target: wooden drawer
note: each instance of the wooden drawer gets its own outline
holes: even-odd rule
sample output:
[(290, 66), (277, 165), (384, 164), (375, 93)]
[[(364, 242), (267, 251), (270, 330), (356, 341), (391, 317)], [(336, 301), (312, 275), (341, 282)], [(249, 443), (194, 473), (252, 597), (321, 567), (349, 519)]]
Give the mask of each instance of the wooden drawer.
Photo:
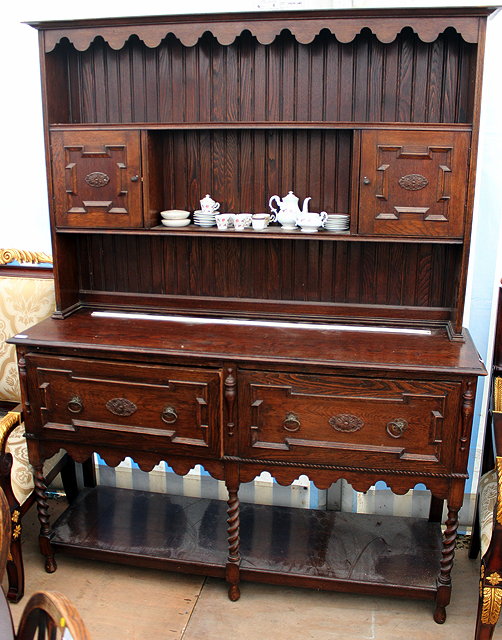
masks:
[(453, 469), (459, 440), (455, 435), (457, 431), (458, 408), (460, 404), (460, 383), (324, 376), (313, 376), (278, 373), (245, 372), (240, 375), (239, 395), (241, 408), (240, 429), (240, 456), (248, 458), (281, 460), (351, 466), (362, 468), (390, 468), (422, 471), (447, 472)]
[(26, 359), (31, 388), (39, 391), (31, 401), (34, 412), (39, 412), (40, 436), (65, 441), (116, 447), (128, 447), (128, 450), (156, 451), (205, 456), (220, 455), (220, 370), (180, 368), (72, 358), (28, 355)]

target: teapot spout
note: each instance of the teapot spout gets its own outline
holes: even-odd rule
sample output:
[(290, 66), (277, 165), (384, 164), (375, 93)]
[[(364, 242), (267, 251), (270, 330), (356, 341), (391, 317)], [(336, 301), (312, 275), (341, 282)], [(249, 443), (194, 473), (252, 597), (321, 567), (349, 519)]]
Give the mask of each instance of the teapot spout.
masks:
[(303, 203), (302, 213), (308, 213), (308, 203), (311, 199), (311, 197), (306, 197)]

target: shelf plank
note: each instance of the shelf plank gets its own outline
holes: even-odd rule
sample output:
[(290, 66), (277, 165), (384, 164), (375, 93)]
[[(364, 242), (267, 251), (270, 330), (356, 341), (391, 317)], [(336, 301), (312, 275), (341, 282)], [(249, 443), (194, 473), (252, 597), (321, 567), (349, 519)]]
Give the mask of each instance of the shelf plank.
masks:
[[(441, 530), (438, 524), (419, 519), (241, 504), (240, 525), (241, 574), (242, 579), (348, 591), (413, 595), (425, 598), (434, 598), (441, 554)], [(65, 511), (55, 524), (52, 543), (56, 549), (95, 559), (223, 577), (227, 554), (226, 503), (222, 501), (174, 496), (100, 486), (82, 493), (74, 504)]]
[(121, 130), (142, 130), (151, 131), (224, 130), (286, 129), (301, 130), (362, 130), (385, 129), (391, 130), (464, 131), (471, 132), (473, 128), (471, 122), (401, 122), (379, 121), (311, 121), (286, 120), (248, 121), (233, 121), (226, 120), (222, 121), (162, 122), (98, 122), (72, 123), (56, 122), (49, 125), (50, 131)]
[(279, 226), (272, 226), (262, 231), (255, 231), (251, 229), (246, 229), (242, 231), (236, 231), (231, 229), (220, 230), (216, 227), (205, 228), (191, 224), (182, 228), (168, 228), (162, 225), (155, 226), (149, 229), (108, 229), (86, 228), (57, 228), (56, 233), (63, 234), (109, 235), (157, 236), (161, 235), (182, 237), (233, 238), (254, 238), (275, 240), (284, 239), (362, 242), (393, 243), (438, 244), (463, 245), (463, 238), (399, 236), (364, 236), (347, 232), (335, 232), (322, 229), (315, 233), (304, 233), (299, 229), (284, 231)]

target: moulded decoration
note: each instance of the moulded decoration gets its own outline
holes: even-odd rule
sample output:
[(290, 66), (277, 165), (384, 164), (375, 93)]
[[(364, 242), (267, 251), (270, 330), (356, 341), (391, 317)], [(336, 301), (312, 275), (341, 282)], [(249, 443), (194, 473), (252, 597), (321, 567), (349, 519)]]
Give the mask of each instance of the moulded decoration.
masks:
[(502, 602), (502, 589), (495, 587), (484, 587), (482, 590), (482, 601), (481, 624), (494, 625), (498, 621), (500, 614)]
[(109, 411), (115, 415), (119, 416), (126, 417), (131, 415), (137, 411), (137, 406), (132, 402), (125, 398), (115, 398), (110, 400), (106, 403), (106, 407)]
[(34, 264), (45, 263), (52, 264), (53, 261), (52, 256), (42, 252), (36, 252), (14, 249), (0, 249), (0, 264), (3, 265), (16, 261), (20, 263), (27, 263)]
[(84, 179), (86, 183), (90, 186), (97, 188), (103, 187), (107, 185), (110, 181), (110, 177), (106, 173), (98, 171), (87, 174)]
[(329, 423), (335, 430), (343, 432), (354, 432), (360, 430), (364, 425), (364, 421), (360, 418), (354, 415), (350, 414), (339, 414), (329, 418)]
[(404, 176), (403, 176), (398, 180), (398, 184), (404, 189), (412, 191), (417, 191), (423, 189), (430, 183), (425, 176), (418, 174), (409, 174)]

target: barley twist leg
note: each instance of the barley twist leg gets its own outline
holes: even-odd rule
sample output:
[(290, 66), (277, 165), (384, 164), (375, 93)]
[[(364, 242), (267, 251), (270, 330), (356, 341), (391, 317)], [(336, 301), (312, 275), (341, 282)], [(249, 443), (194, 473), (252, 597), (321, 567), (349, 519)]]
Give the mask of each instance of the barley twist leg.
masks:
[(48, 573), (52, 573), (56, 571), (57, 567), (50, 539), (51, 528), (50, 525), (49, 508), (46, 495), (47, 488), (45, 484), (42, 465), (34, 468), (35, 497), (36, 499), (38, 516), (40, 524), (39, 543), (41, 553), (45, 556), (45, 568)]

